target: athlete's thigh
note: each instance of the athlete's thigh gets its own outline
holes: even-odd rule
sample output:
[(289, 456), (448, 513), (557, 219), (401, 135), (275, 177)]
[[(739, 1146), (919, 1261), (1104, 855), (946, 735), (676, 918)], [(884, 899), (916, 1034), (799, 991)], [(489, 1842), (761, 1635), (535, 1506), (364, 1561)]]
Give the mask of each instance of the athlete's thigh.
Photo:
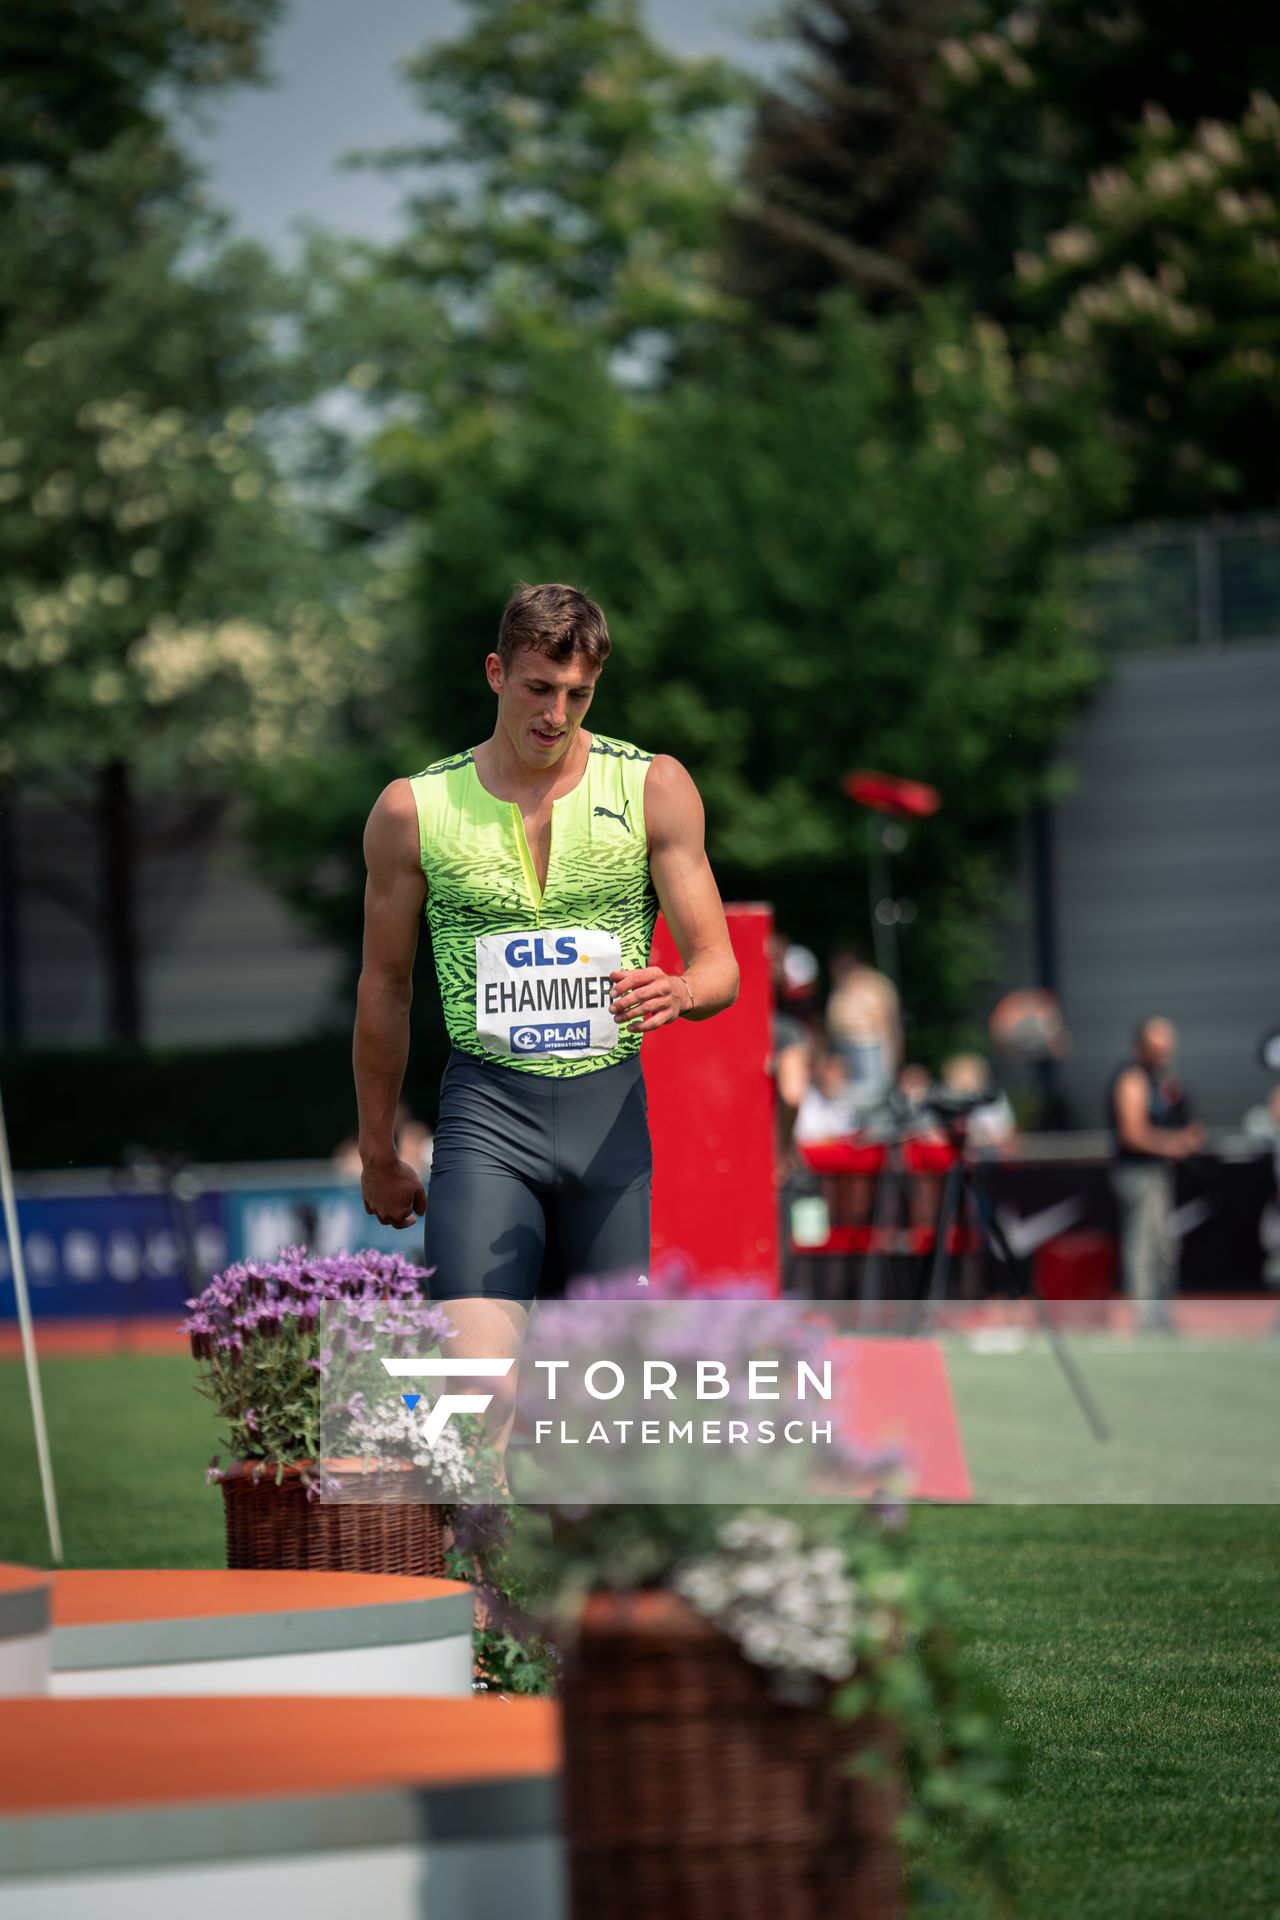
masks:
[(454, 1165), (442, 1171), (433, 1170), (428, 1183), (424, 1230), (425, 1265), (432, 1270), (425, 1289), (434, 1301), (486, 1296), (528, 1303), (536, 1296), (546, 1248), (546, 1214), (539, 1193), (519, 1177)]
[(648, 1181), (623, 1189), (586, 1188), (558, 1195), (553, 1226), (561, 1284), (571, 1284), (575, 1279), (615, 1277), (633, 1280), (648, 1273), (650, 1253), (650, 1186)]
[(558, 1254), (557, 1264), (563, 1285), (581, 1277), (646, 1275), (649, 1267), (652, 1158), (644, 1084), (638, 1059), (583, 1078), (560, 1103), (558, 1118), (558, 1178), (549, 1230)]

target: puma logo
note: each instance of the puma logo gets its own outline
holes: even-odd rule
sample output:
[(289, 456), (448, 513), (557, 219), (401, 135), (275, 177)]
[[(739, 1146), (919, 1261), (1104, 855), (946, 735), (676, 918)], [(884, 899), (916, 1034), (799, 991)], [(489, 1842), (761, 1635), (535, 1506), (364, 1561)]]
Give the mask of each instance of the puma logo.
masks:
[(626, 816), (630, 803), (628, 798), (621, 813), (616, 812), (600, 805), (596, 805), (593, 811), (595, 816), (603, 816), (612, 818), (618, 821), (628, 833), (632, 832)]

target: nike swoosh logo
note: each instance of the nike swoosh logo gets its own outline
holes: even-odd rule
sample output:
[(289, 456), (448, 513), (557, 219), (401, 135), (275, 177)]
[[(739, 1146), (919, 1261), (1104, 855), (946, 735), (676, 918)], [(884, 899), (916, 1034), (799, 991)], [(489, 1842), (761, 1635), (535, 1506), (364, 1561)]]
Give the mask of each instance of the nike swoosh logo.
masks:
[(1025, 1259), (1049, 1241), (1063, 1233), (1083, 1216), (1085, 1209), (1084, 1201), (1077, 1196), (1031, 1214), (1024, 1219), (1005, 1206), (996, 1210), (996, 1217), (1011, 1251), (1017, 1259)]

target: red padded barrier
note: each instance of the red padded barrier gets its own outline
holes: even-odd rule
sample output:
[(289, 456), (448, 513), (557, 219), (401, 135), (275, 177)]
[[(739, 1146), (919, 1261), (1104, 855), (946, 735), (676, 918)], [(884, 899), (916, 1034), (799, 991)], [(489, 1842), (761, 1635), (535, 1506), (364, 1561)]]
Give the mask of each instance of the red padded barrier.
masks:
[[(773, 1079), (770, 1071), (772, 995), (767, 950), (773, 915), (768, 905), (727, 906), (726, 917), (740, 972), (740, 995), (732, 1008), (704, 1022), (682, 1020), (645, 1038), (643, 1056), (654, 1158), (651, 1260), (656, 1271), (667, 1260), (683, 1258), (700, 1289), (733, 1292), (740, 1281), (755, 1281), (751, 1291), (778, 1292), (778, 1262), (773, 1131)], [(664, 918), (658, 918), (651, 963), (678, 973), (681, 960)]]
[(1047, 1298), (1077, 1300), (1110, 1298), (1115, 1289), (1118, 1262), (1116, 1244), (1110, 1236), (1096, 1231), (1076, 1231), (1059, 1236), (1038, 1249), (1035, 1256), (1035, 1279), (1041, 1293)]
[(928, 1500), (967, 1501), (974, 1497), (943, 1350), (936, 1339), (903, 1337), (866, 1338), (842, 1336), (832, 1343), (844, 1364), (836, 1368), (837, 1389), (848, 1433), (866, 1447), (901, 1446), (909, 1462), (908, 1490), (910, 1497)]

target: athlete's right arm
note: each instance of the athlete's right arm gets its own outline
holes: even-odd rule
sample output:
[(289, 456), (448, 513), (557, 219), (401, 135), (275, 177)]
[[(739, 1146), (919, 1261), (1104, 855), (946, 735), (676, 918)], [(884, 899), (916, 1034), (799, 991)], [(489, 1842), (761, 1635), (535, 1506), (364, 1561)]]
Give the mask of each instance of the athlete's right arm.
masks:
[(409, 780), (399, 778), (386, 787), (371, 811), (363, 838), (366, 869), (362, 971), (359, 979), (353, 1048), (364, 1208), (385, 1224), (404, 1228), (425, 1211), (425, 1193), (419, 1175), (396, 1154), (394, 1120), (408, 1057), (412, 972), (427, 882), (420, 862), (417, 812)]

